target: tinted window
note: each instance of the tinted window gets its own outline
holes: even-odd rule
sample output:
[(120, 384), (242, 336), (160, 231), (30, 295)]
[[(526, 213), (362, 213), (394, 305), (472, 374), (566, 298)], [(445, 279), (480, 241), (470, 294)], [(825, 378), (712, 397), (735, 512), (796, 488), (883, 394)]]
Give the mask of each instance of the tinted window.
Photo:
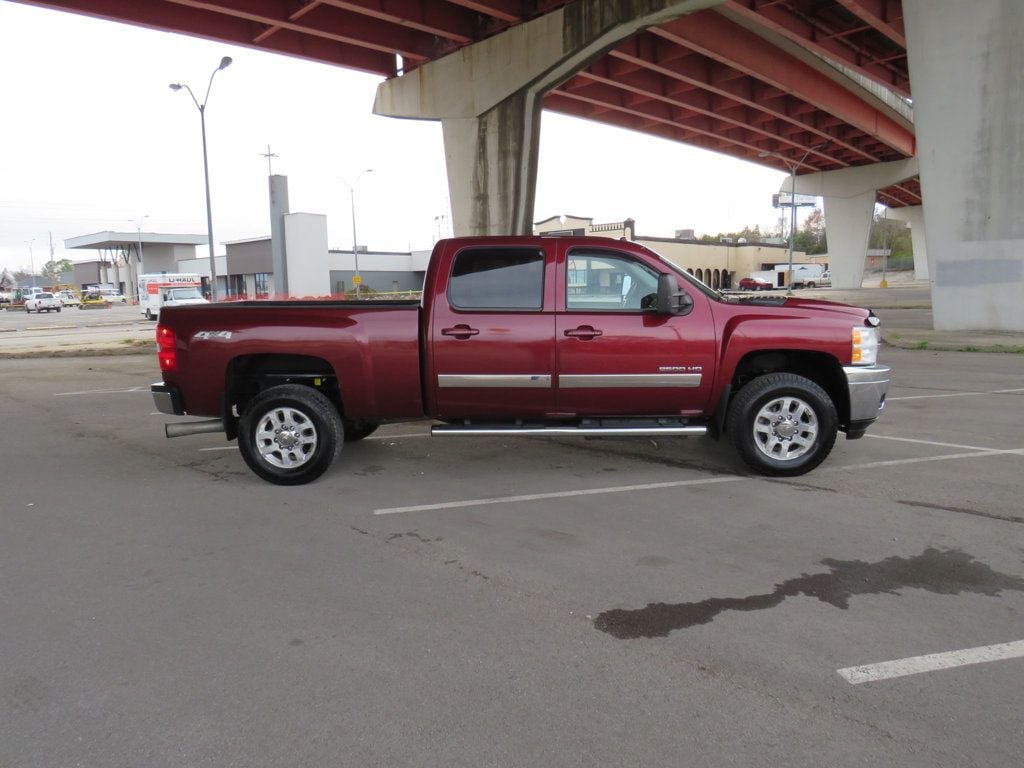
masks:
[(510, 249), (473, 249), (460, 252), (455, 258), (448, 288), (449, 301), (453, 307), (464, 309), (503, 310), (540, 310), (543, 306), (544, 254), (541, 250), (508, 248)]

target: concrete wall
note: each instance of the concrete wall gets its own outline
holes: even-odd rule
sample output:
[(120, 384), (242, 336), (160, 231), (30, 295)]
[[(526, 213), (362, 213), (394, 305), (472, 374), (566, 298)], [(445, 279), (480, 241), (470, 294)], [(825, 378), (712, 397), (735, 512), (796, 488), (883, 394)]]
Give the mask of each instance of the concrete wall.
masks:
[(284, 223), (288, 280), (288, 294), (293, 297), (314, 296), (325, 296), (332, 294), (328, 262), (328, 245), (326, 217), (322, 215), (302, 213), (295, 213), (284, 216)]

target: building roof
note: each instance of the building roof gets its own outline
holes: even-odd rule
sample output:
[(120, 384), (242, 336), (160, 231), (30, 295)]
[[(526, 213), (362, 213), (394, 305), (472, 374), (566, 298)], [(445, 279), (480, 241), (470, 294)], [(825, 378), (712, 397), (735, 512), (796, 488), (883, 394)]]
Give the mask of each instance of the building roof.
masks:
[(208, 240), (206, 235), (191, 234), (173, 234), (105, 231), (97, 233), (70, 238), (65, 240), (65, 247), (69, 249), (91, 249), (102, 250), (137, 245), (141, 239), (142, 245), (171, 245), (194, 246), (207, 244)]

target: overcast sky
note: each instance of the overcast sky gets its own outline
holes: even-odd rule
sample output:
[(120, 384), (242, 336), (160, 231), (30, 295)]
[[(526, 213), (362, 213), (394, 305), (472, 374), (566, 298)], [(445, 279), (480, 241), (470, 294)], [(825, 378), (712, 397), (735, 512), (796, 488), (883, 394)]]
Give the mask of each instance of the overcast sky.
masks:
[[(266, 146), (271, 145), (275, 173), (288, 175), (291, 211), (326, 214), (331, 248), (352, 247), (348, 183), (369, 167), (357, 188), (358, 240), (374, 251), (430, 248), (437, 234), (436, 217), (449, 214), (440, 123), (376, 117), (370, 114), (378, 78), (330, 66), (0, 0), (0, 68), (4, 109), (0, 117), (0, 268), (28, 268), (31, 254), (36, 271), (50, 258), (50, 233), (56, 258), (87, 259), (92, 252), (64, 250), (64, 239), (106, 230), (133, 232), (144, 215), (143, 232), (206, 233), (199, 113), (186, 91), (170, 91), (169, 82), (188, 83), (201, 100), (210, 74), (225, 54), (234, 64), (216, 75), (206, 114), (215, 240), (222, 254), (224, 241), (269, 235)], [(592, 217), (599, 223), (635, 218), (639, 234), (670, 237), (678, 228), (694, 228), (698, 234), (737, 230), (746, 225), (778, 226), (770, 201), (785, 177), (777, 171), (679, 144), (546, 112), (543, 119), (535, 221), (564, 213)]]

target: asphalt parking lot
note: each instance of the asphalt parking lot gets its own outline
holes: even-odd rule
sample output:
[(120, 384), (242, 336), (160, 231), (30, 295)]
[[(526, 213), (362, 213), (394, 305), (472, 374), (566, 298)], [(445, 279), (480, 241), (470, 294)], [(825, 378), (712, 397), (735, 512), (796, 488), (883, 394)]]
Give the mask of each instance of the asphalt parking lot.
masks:
[(788, 481), (746, 475), (728, 448), (702, 439), (636, 440), (429, 438), (424, 423), (393, 425), (344, 450), (336, 466), (313, 485), (287, 489), (263, 483), (248, 471), (233, 446), (214, 434), (167, 441), (147, 390), (158, 375), (151, 355), (3, 360), (0, 420), (4, 428), (0, 529), (0, 766), (667, 766), (1010, 766), (1024, 754), (1020, 701), (1024, 656), (1024, 363), (1019, 355), (884, 350), (895, 376), (884, 416), (862, 441), (841, 441), (821, 469)]

